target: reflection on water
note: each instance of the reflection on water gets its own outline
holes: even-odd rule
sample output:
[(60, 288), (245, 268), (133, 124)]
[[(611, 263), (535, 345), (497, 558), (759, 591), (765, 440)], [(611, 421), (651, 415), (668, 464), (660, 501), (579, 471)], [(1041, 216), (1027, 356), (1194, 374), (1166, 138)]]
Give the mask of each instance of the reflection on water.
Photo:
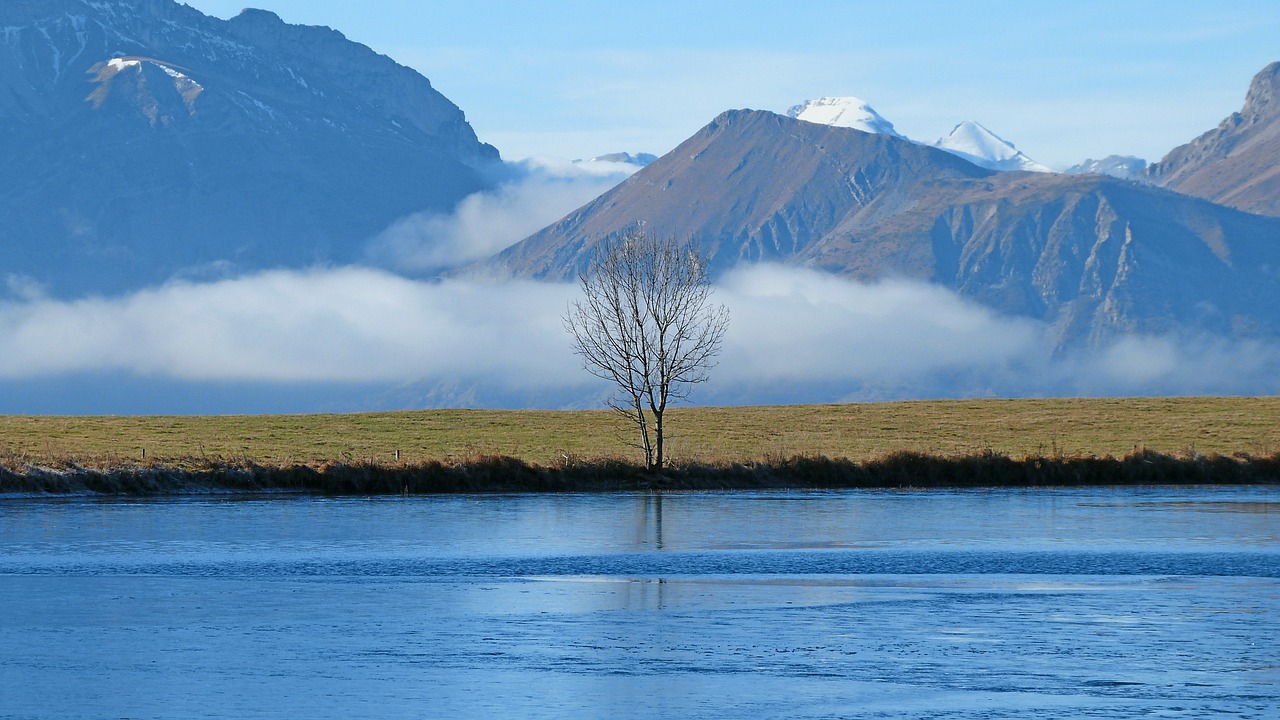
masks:
[(1219, 488), (912, 493), (874, 492), (404, 498), (130, 501), (0, 499), (0, 718), (375, 717), (949, 717), (1273, 717), (1280, 704), (1280, 515), (1280, 490)]
[(663, 497), (662, 493), (645, 493), (641, 498), (639, 519), (636, 524), (637, 534), (637, 546), (649, 546), (656, 550), (663, 550), (663, 540), (662, 515)]

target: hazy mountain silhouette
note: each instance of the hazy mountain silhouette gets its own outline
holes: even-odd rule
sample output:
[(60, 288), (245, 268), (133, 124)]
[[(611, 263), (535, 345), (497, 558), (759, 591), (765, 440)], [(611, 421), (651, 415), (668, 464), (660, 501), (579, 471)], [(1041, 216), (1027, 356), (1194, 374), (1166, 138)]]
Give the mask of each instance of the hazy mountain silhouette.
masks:
[(249, 10), (226, 22), (170, 0), (5, 0), (0, 5), (0, 152), (6, 171), (0, 179), (0, 272), (46, 284), (59, 293), (124, 290), (177, 277), (198, 277), (248, 269), (358, 260), (362, 242), (396, 219), (416, 211), (450, 209), (464, 196), (489, 186), (483, 168), (499, 158), (496, 150), (479, 142), (461, 111), (420, 75), (328, 28), (287, 25), (269, 11)]
[(1105, 174), (1124, 179), (1130, 179), (1143, 180), (1148, 166), (1147, 161), (1134, 156), (1110, 155), (1097, 160), (1090, 158), (1068, 168), (1063, 171), (1068, 174)]

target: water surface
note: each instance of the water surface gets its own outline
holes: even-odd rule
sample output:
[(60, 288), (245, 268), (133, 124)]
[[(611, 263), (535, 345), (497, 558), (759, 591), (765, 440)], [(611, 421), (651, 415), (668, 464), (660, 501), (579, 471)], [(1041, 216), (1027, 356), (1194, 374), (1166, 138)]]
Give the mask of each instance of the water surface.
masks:
[(1280, 489), (1193, 488), (930, 492), (711, 493), (350, 499), (0, 500), (0, 718), (691, 717), (735, 718), (1280, 717)]

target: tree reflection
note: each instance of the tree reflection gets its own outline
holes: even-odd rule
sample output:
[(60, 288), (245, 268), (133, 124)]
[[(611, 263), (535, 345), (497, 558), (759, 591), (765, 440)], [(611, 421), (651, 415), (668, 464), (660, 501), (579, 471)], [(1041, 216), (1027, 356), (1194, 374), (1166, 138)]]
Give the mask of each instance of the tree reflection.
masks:
[(658, 550), (664, 549), (663, 534), (663, 498), (661, 493), (653, 492), (642, 495), (641, 511), (636, 530), (638, 544), (647, 545)]

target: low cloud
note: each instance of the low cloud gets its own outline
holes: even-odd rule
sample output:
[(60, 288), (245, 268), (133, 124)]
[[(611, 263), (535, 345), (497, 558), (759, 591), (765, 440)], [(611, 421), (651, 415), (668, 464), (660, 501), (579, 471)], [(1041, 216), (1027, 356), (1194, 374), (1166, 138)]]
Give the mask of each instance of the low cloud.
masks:
[[(70, 378), (125, 377), (178, 387), (164, 412), (196, 411), (182, 404), (181, 384), (240, 383), (296, 388), (336, 383), (379, 387), (377, 402), (351, 401), (344, 409), (454, 405), (573, 407), (597, 406), (608, 389), (588, 376), (574, 355), (561, 320), (576, 286), (530, 282), (414, 281), (381, 269), (347, 268), (272, 272), (211, 283), (179, 282), (121, 297), (66, 301), (37, 296), (0, 303), (0, 381), (34, 387)], [(982, 396), (1257, 394), (1280, 392), (1280, 345), (1198, 336), (1127, 336), (1101, 349), (1054, 355), (1043, 323), (1003, 316), (938, 287), (903, 280), (864, 284), (802, 269), (754, 265), (725, 275), (715, 296), (733, 315), (718, 368), (693, 397), (696, 402), (729, 404)], [(316, 407), (344, 410), (318, 398)], [(0, 402), (0, 412), (25, 411)], [(238, 408), (232, 396), (225, 411)]]
[(0, 378), (33, 378), (83, 372), (126, 371), (138, 375), (195, 381), (334, 382), (402, 382), (420, 379), (483, 378), (505, 387), (544, 378), (553, 383), (566, 382), (573, 371), (573, 360), (555, 309), (566, 306), (571, 287), (517, 282), (500, 285), (454, 282), (416, 282), (379, 270), (351, 268), (305, 272), (279, 271), (209, 284), (176, 283), (117, 299), (48, 300), (0, 305)]
[(42, 299), (47, 296), (47, 286), (33, 278), (29, 276), (16, 274), (8, 274), (5, 278), (5, 286), (8, 295), (20, 300), (31, 301)]
[(1032, 321), (1004, 317), (940, 287), (909, 281), (890, 280), (871, 284), (854, 282), (821, 272), (773, 266), (753, 266), (729, 273), (721, 282), (719, 299), (730, 307), (734, 317), (726, 342), (723, 372), (730, 383), (746, 384), (754, 377), (801, 382), (863, 382), (879, 384), (909, 384), (941, 372), (962, 368), (998, 374), (1012, 363), (1043, 356), (1043, 328)]
[(718, 402), (781, 402), (790, 397), (807, 401), (839, 401), (953, 397), (1094, 396), (1223, 394), (1268, 394), (1280, 391), (1280, 343), (1232, 339), (1195, 332), (1120, 337), (1097, 348), (1056, 351), (1046, 323), (1001, 314), (942, 287), (904, 280), (861, 283), (810, 270), (757, 264), (730, 273), (721, 280), (719, 297), (734, 313), (720, 366), (708, 388)]
[(1280, 392), (1280, 344), (1256, 339), (1232, 339), (1192, 332), (1155, 336), (1148, 335), (1123, 337), (1094, 352), (1076, 351), (1051, 367), (1059, 386), (1068, 390), (1057, 394), (1088, 395), (1268, 395)]
[(470, 195), (451, 213), (420, 213), (399, 220), (369, 243), (367, 256), (371, 263), (396, 271), (420, 275), (433, 273), (490, 256), (549, 225), (602, 194), (639, 169), (634, 165), (610, 162), (569, 162), (540, 159), (528, 159), (504, 165), (503, 174), (496, 189)]

